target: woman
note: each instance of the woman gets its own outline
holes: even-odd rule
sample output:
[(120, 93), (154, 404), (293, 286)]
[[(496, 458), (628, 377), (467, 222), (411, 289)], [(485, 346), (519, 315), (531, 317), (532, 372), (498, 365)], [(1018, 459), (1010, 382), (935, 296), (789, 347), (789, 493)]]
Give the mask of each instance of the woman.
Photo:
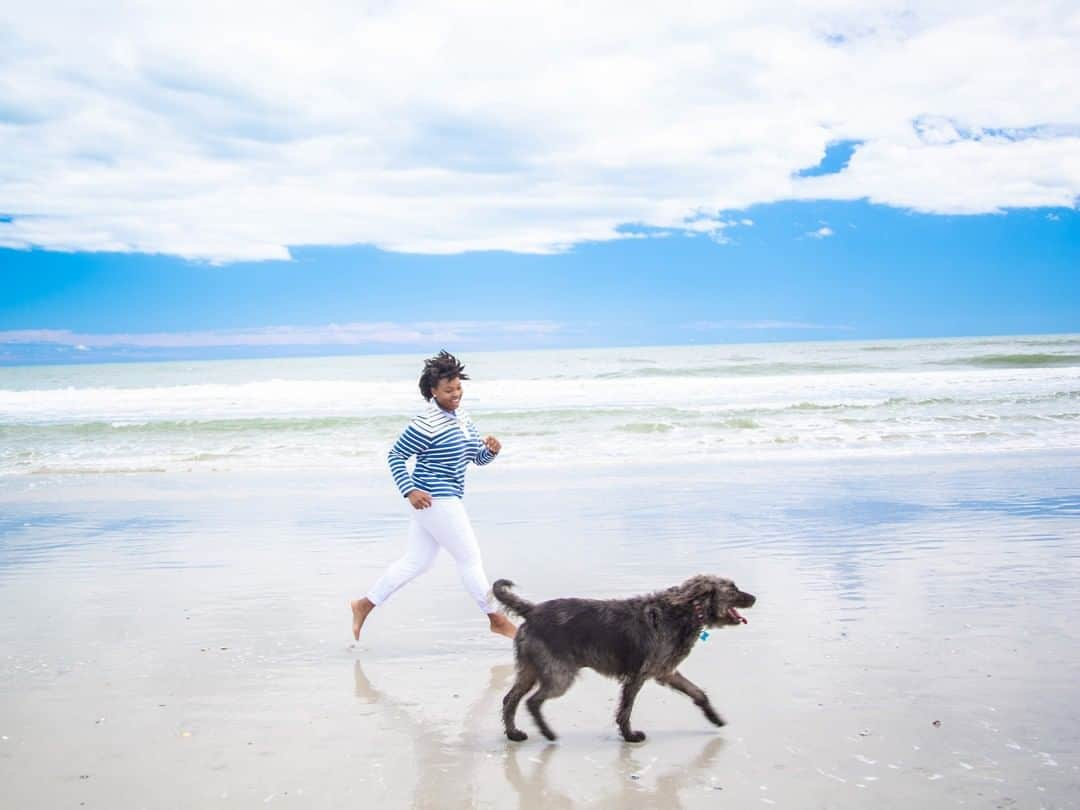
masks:
[[(490, 588), (474, 532), (462, 501), (467, 462), (483, 466), (494, 460), (502, 446), (493, 435), (481, 439), (471, 420), (458, 409), (462, 396), (462, 381), (469, 379), (457, 358), (442, 350), (438, 355), (427, 360), (419, 380), (420, 393), (430, 404), (426, 411), (413, 419), (388, 453), (388, 461), (395, 483), (412, 508), (406, 553), (386, 570), (364, 598), (351, 602), (354, 639), (358, 639), (367, 616), (401, 587), (427, 570), (433, 562), (440, 548), (446, 549), (454, 559), (465, 588), (488, 618), (492, 632), (512, 638), (517, 629), (497, 608), (488, 595)], [(413, 454), (418, 458), (411, 476), (405, 463)]]

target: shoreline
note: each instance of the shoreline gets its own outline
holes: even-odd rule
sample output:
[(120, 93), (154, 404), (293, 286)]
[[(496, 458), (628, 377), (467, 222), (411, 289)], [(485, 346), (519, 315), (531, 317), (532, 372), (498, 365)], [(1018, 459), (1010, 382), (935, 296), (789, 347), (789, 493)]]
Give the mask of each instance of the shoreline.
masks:
[[(885, 464), (891, 469), (905, 469), (927, 463), (934, 465), (946, 464), (959, 469), (980, 469), (988, 466), (1024, 469), (1032, 463), (1057, 467), (1076, 466), (1077, 450), (1072, 448), (961, 451), (953, 450), (886, 453), (871, 452), (813, 456), (767, 456), (747, 454), (725, 455), (719, 458), (651, 462), (639, 459), (556, 461), (515, 466), (512, 458), (499, 458), (491, 468), (470, 468), (467, 480), (467, 493), (488, 492), (504, 488), (511, 479), (515, 484), (545, 488), (552, 473), (582, 479), (578, 484), (602, 486), (608, 481), (648, 476), (674, 480), (700, 474), (723, 480), (729, 477), (731, 469), (761, 471), (781, 467), (798, 474), (826, 468), (831, 470), (856, 469)], [(332, 485), (367, 494), (386, 493), (389, 498), (396, 493), (387, 467), (273, 467), (269, 468), (50, 472), (0, 474), (0, 500), (7, 490), (25, 493), (62, 486), (86, 487), (103, 486), (113, 480), (129, 484), (141, 481), (158, 486), (204, 479), (232, 479), (243, 484), (285, 478), (306, 485), (324, 487), (331, 472), (339, 483)]]

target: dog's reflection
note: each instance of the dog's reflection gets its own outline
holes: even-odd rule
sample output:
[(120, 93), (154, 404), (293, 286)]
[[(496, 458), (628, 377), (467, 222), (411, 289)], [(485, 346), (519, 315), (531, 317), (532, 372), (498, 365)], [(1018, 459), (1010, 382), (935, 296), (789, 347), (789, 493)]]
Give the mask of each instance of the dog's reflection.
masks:
[[(504, 741), (499, 719), (501, 700), (512, 680), (514, 668), (510, 663), (490, 666), (487, 683), (466, 709), (459, 735), (455, 729), (426, 718), (422, 707), (374, 685), (358, 659), (354, 664), (354, 694), (360, 700), (378, 707), (386, 724), (412, 737), (416, 773), (410, 806), (414, 808), (448, 808), (458, 810), (491, 804), (493, 796), (480, 794), (480, 774), (484, 774), (490, 790), (490, 770), (501, 757), (505, 779), (517, 795), (519, 810), (552, 810), (613, 807), (681, 809), (680, 793), (690, 786), (703, 784), (703, 770), (710, 766), (724, 746), (724, 739), (710, 734), (696, 756), (679, 764), (661, 765), (648, 753), (658, 745), (639, 747), (611, 740), (612, 754), (597, 754), (595, 747), (588, 758), (597, 757), (597, 763), (583, 772), (582, 752), (556, 745), (517, 744)], [(560, 765), (570, 769), (570, 776)]]
[[(581, 806), (581, 801), (584, 797), (579, 796), (577, 804), (569, 795), (554, 788), (549, 777), (549, 767), (558, 747), (546, 744), (537, 754), (535, 747), (530, 752), (519, 746), (509, 746), (504, 760), (504, 770), (507, 780), (517, 793), (519, 800), (519, 810), (562, 810)], [(527, 775), (523, 772), (519, 760), (524, 760), (537, 764), (529, 769)]]
[[(659, 810), (677, 810), (683, 806), (680, 794), (685, 788), (702, 783), (702, 771), (713, 763), (725, 743), (724, 738), (711, 736), (693, 760), (663, 768), (653, 779), (649, 773), (657, 763), (647, 755), (649, 750), (622, 744), (615, 760), (610, 761), (605, 773), (596, 777), (588, 773), (578, 778), (604, 787), (599, 794), (590, 788), (575, 788), (573, 797), (553, 785), (551, 775), (552, 764), (565, 757), (573, 756), (580, 760), (580, 754), (561, 749), (555, 745), (547, 745), (537, 751), (535, 747), (508, 745), (504, 768), (507, 780), (517, 793), (519, 810), (560, 810), (564, 808), (655, 808)], [(580, 768), (580, 761), (572, 763)]]

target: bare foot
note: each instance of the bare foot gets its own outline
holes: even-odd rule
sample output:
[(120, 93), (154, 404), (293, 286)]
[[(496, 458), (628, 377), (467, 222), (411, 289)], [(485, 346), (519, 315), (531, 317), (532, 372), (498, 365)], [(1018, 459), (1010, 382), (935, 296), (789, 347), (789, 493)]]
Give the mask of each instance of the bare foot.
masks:
[(492, 632), (510, 638), (514, 638), (517, 630), (516, 626), (505, 616), (499, 613), (489, 613), (490, 628)]
[(368, 615), (375, 606), (370, 600), (365, 597), (359, 600), (354, 600), (350, 603), (353, 618), (352, 629), (354, 640), (358, 640), (363, 625)]

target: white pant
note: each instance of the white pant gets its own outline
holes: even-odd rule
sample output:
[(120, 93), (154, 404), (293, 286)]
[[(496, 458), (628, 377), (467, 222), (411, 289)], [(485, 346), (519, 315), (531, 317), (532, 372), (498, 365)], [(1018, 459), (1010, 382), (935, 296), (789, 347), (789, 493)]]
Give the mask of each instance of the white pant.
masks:
[(430, 507), (418, 510), (410, 508), (412, 512), (405, 554), (389, 566), (368, 593), (367, 598), (375, 605), (380, 605), (401, 587), (430, 568), (440, 548), (444, 548), (455, 559), (463, 585), (484, 613), (496, 613), (496, 606), (488, 595), (490, 587), (483, 565), (477, 540), (462, 500), (456, 497), (434, 498)]

